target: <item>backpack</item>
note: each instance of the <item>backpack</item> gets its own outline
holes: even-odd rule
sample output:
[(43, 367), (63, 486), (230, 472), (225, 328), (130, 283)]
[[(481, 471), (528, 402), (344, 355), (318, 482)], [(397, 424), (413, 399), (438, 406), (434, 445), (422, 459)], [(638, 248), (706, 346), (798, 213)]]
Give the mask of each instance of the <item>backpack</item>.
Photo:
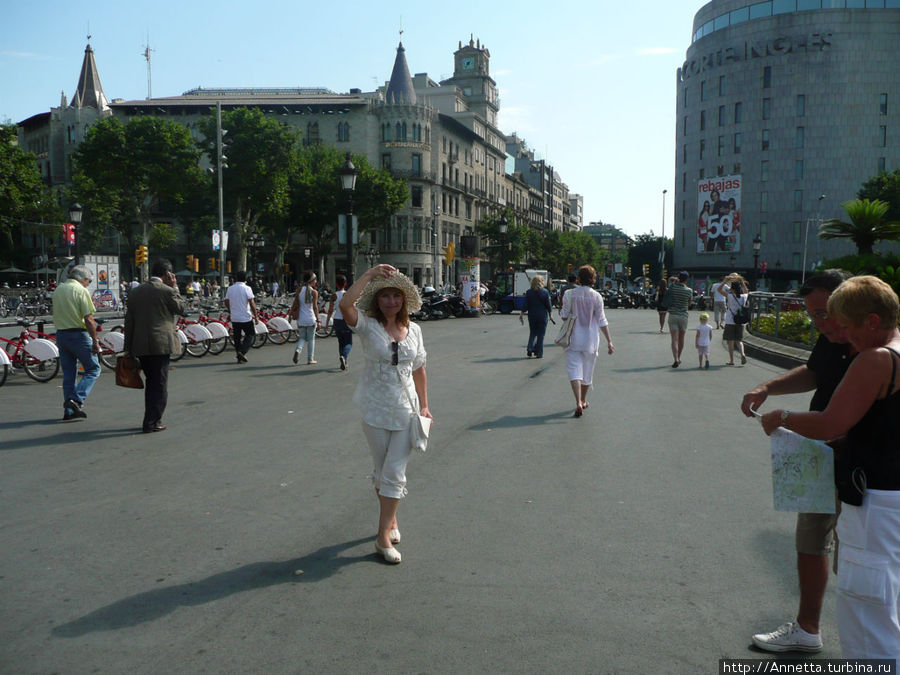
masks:
[(746, 304), (741, 304), (739, 296), (735, 296), (739, 304), (738, 308), (732, 312), (733, 314), (733, 320), (734, 324), (739, 325), (749, 324), (751, 317), (750, 307)]

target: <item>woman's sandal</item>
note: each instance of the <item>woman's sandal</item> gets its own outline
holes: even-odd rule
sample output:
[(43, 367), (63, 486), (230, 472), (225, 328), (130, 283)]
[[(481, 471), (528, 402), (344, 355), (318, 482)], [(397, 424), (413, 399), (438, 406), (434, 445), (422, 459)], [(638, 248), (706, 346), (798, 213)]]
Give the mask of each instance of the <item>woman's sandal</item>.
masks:
[(375, 541), (375, 550), (383, 557), (386, 562), (394, 564), (399, 564), (401, 561), (401, 555), (393, 546), (389, 547), (383, 548)]
[(578, 406), (575, 410), (573, 417), (578, 418), (582, 416), (583, 414), (583, 410), (582, 406)]
[(401, 534), (399, 530), (395, 528), (391, 529), (389, 535), (391, 543), (395, 545), (399, 544), (401, 541)]

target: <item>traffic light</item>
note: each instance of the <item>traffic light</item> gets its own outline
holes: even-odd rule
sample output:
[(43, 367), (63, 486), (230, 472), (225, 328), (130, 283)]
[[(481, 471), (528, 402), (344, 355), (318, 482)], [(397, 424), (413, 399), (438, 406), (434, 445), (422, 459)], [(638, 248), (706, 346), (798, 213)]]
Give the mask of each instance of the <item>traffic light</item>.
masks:
[(194, 256), (192, 255), (187, 255), (186, 260), (186, 269), (190, 271), (192, 271), (194, 267)]
[(285, 274), (289, 274), (290, 272), (290, 264), (288, 263), (284, 263), (283, 268)]
[(645, 277), (649, 276), (649, 264), (646, 263), (642, 265), (642, 273)]
[(455, 257), (455, 243), (451, 241), (443, 250), (444, 255), (444, 259), (445, 265), (449, 266), (452, 264)]
[(199, 259), (200, 258), (194, 257), (192, 261), (192, 267), (190, 268), (193, 272), (198, 273), (199, 271)]
[(213, 271), (216, 269), (216, 259), (215, 257), (211, 257), (209, 258), (208, 259), (208, 270)]
[(140, 265), (148, 261), (148, 250), (146, 245), (140, 245), (135, 251), (135, 264)]
[(74, 245), (75, 241), (76, 233), (76, 227), (74, 223), (64, 223), (62, 227), (63, 233), (64, 244), (69, 245)]
[(225, 262), (227, 267), (226, 271), (230, 274), (232, 271), (232, 265), (231, 260), (229, 260)]

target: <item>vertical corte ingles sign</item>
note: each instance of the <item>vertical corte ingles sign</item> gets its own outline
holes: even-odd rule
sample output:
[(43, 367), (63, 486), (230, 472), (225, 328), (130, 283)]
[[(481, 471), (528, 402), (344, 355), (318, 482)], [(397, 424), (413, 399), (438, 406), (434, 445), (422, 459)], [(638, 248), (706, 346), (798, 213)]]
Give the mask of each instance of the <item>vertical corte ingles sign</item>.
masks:
[(698, 206), (697, 253), (738, 252), (741, 246), (741, 175), (731, 175), (700, 180), (698, 184)]

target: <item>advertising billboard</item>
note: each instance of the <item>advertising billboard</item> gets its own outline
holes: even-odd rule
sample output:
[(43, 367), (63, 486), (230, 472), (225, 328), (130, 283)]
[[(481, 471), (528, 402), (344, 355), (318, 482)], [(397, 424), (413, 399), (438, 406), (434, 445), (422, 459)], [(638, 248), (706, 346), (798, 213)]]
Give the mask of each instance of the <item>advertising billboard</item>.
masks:
[(698, 180), (698, 202), (697, 253), (736, 252), (741, 251), (741, 175), (731, 175)]

